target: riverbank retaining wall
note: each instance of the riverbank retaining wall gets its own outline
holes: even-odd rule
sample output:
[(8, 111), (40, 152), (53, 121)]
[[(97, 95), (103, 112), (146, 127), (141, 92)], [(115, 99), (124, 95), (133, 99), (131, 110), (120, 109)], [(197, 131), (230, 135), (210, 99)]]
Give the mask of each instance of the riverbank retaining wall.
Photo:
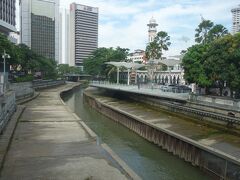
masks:
[(231, 156), (212, 148), (204, 146), (190, 139), (165, 129), (160, 128), (146, 122), (132, 115), (122, 111), (104, 103), (97, 100), (92, 96), (84, 92), (84, 103), (86, 103), (101, 113), (119, 123), (125, 126), (149, 141), (174, 154), (188, 162), (192, 163), (192, 165), (197, 166), (201, 169), (210, 173), (214, 178), (219, 179), (227, 179), (240, 180), (240, 164), (239, 160)]
[(159, 108), (176, 114), (185, 115), (186, 117), (190, 117), (199, 122), (209, 123), (213, 123), (210, 125), (219, 126), (220, 124), (220, 127), (227, 131), (239, 134), (240, 126), (240, 121), (239, 117), (233, 117), (228, 115), (229, 110), (215, 107), (210, 107), (206, 105), (193, 103), (185, 100), (181, 100), (172, 98), (155, 97), (150, 95), (143, 95), (132, 93), (122, 92), (104, 91), (108, 94), (112, 94), (111, 93), (115, 96), (131, 99), (135, 101), (141, 102), (150, 106), (157, 109)]
[(13, 91), (9, 91), (4, 94), (5, 95), (0, 96), (0, 132), (1, 134), (4, 129), (5, 125), (7, 124), (11, 117), (14, 113), (16, 109), (15, 92)]
[(20, 83), (10, 83), (9, 85), (9, 89), (15, 92), (16, 100), (19, 100), (33, 96), (34, 92), (33, 86), (32, 82), (22, 82)]

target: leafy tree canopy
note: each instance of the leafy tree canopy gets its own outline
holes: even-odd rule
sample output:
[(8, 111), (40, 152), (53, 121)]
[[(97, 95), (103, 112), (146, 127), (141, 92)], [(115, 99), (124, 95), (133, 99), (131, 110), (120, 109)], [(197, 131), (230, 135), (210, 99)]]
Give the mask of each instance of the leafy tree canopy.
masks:
[[(32, 74), (36, 71), (41, 71), (44, 76), (46, 76), (42, 78), (56, 78), (56, 64), (55, 60), (44, 57), (37, 54), (24, 44), (15, 45), (8, 40), (6, 36), (0, 33), (0, 54), (2, 55), (4, 51), (5, 50), (7, 54), (9, 54), (11, 58), (7, 60), (7, 63), (12, 67), (15, 72), (19, 71), (25, 72), (25, 75)], [(2, 56), (0, 56), (0, 61), (2, 61)]]
[(91, 56), (84, 60), (84, 71), (89, 74), (91, 75), (98, 76), (105, 76), (105, 78), (112, 67), (109, 65), (104, 64), (104, 63), (112, 61), (124, 61), (126, 58), (129, 52), (129, 49), (123, 48), (118, 47), (114, 49), (113, 47), (109, 48), (101, 47), (103, 48), (99, 48), (92, 53), (92, 56)]
[(148, 44), (146, 48), (146, 55), (147, 59), (157, 59), (161, 58), (163, 54), (163, 50), (167, 51), (169, 46), (171, 45), (170, 38), (170, 36), (165, 31), (161, 31), (159, 32), (158, 32), (156, 37), (155, 37), (154, 41)]
[(209, 43), (214, 40), (224, 36), (228, 34), (229, 34), (228, 31), (223, 25), (219, 24), (214, 25), (214, 23), (213, 22), (209, 20), (205, 20), (203, 19), (201, 23), (198, 26), (195, 31), (196, 31), (195, 38), (195, 42), (204, 44)]

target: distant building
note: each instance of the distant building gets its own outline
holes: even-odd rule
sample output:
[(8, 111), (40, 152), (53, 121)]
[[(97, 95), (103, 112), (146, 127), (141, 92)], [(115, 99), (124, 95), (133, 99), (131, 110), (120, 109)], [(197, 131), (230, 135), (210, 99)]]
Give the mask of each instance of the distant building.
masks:
[(0, 3), (0, 32), (5, 34), (7, 35), (11, 32), (16, 32), (16, 26), (15, 28), (16, 22), (15, 23), (16, 11), (16, 1), (14, 0), (1, 0)]
[(234, 34), (238, 32), (240, 32), (240, 4), (238, 7), (234, 8), (231, 10), (232, 14), (232, 34)]
[[(154, 70), (153, 71), (153, 79), (154, 83), (161, 84), (177, 84), (182, 85), (186, 84), (186, 82), (184, 78), (184, 70), (180, 63), (182, 63), (181, 56), (174, 56), (174, 59), (173, 57), (170, 59), (165, 59), (156, 61), (157, 64), (153, 65)], [(149, 72), (145, 70), (136, 70), (138, 79), (139, 77), (140, 82), (146, 82), (150, 79)], [(166, 68), (165, 70), (161, 70), (157, 68), (160, 66), (165, 66)]]
[(146, 59), (145, 52), (146, 51), (138, 49), (136, 50), (132, 53), (131, 53), (127, 56), (127, 60), (133, 62), (144, 63), (144, 64), (146, 63)]
[(70, 37), (70, 58), (69, 65), (72, 66), (78, 66), (83, 68), (83, 62), (85, 58), (89, 57), (93, 51), (97, 49), (98, 45), (98, 8), (83, 5), (74, 3), (73, 2), (70, 6), (70, 33), (69, 31)]
[(146, 25), (149, 27), (148, 30), (148, 43), (149, 43), (153, 42), (155, 37), (156, 37), (157, 33), (157, 28), (158, 24), (157, 24), (155, 19), (152, 17), (149, 22), (150, 23)]
[(65, 42), (64, 40), (65, 44), (65, 61), (68, 65), (69, 64), (70, 58), (70, 40), (69, 36), (70, 28), (70, 17), (69, 10), (65, 10), (65, 34), (64, 38), (65, 36)]
[(40, 55), (56, 60), (56, 62), (59, 62), (59, 0), (20, 0), (20, 16), (21, 32), (20, 30), (21, 38), (21, 43), (23, 43), (30, 47), (33, 51)]

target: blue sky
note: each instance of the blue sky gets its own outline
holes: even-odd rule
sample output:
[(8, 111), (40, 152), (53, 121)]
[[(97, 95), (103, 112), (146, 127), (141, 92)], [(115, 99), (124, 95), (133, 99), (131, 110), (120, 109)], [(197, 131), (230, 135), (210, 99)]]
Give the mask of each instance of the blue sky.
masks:
[[(201, 15), (206, 19), (212, 20), (215, 24), (223, 24), (230, 32), (231, 30), (232, 17), (231, 10), (232, 8), (237, 6), (240, 4), (239, 0), (75, 0), (76, 3), (97, 7), (99, 7), (99, 47), (116, 47), (118, 46), (132, 50), (137, 49), (145, 49), (148, 37), (146, 24), (147, 24), (152, 16), (154, 17), (159, 25), (157, 26), (158, 31), (166, 31), (170, 35), (172, 44), (167, 53), (165, 53), (166, 56), (179, 54), (180, 51), (194, 44), (194, 36), (196, 27), (201, 21)], [(69, 8), (69, 4), (73, 2), (73, 0), (60, 0), (60, 8)]]

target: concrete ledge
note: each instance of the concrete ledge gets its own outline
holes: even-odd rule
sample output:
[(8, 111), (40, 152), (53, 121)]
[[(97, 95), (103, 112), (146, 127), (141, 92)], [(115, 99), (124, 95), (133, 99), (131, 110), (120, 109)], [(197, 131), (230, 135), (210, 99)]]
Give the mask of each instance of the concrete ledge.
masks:
[(38, 97), (40, 93), (39, 92), (35, 92), (34, 95), (25, 99), (18, 100), (15, 102), (19, 105), (21, 105), (30, 101)]
[(79, 121), (79, 123), (87, 132), (90, 136), (92, 138), (96, 140), (97, 140), (97, 134), (96, 136), (95, 132), (92, 131), (83, 121)]
[(117, 161), (117, 162), (121, 167), (127, 174), (131, 179), (136, 180), (141, 180), (141, 179), (127, 164), (113, 151), (112, 150), (107, 144), (103, 143), (102, 145), (101, 143), (101, 147), (110, 154), (113, 159)]
[(25, 108), (25, 106), (17, 106), (17, 111), (15, 112), (5, 128), (2, 135), (0, 135), (0, 172), (1, 172), (6, 155), (10, 146), (11, 142), (13, 136), (19, 119), (23, 112)]

